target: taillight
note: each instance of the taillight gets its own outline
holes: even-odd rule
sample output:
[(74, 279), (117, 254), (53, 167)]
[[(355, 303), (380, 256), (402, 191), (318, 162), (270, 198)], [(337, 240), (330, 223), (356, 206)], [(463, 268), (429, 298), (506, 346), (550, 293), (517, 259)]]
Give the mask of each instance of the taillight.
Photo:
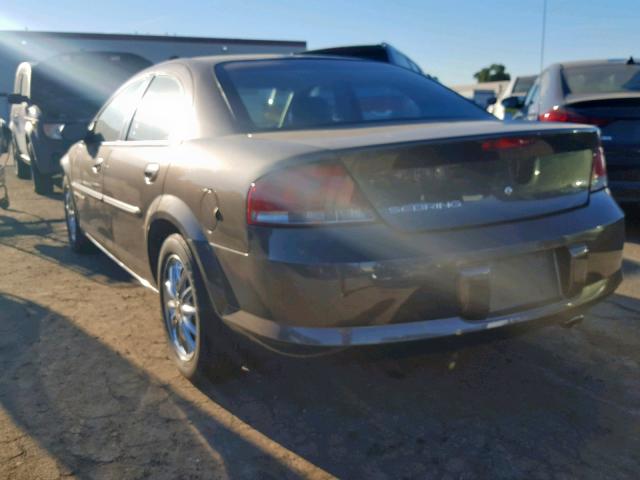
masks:
[(247, 202), (247, 222), (251, 224), (274, 225), (307, 225), (367, 222), (375, 219), (373, 211), (344, 167), (338, 163), (315, 163), (284, 169), (267, 175), (253, 183), (249, 190)]
[(595, 191), (600, 190), (608, 186), (605, 156), (602, 147), (598, 146), (593, 153), (592, 173), (591, 184), (591, 191)]
[(611, 122), (609, 120), (600, 118), (584, 116), (574, 111), (560, 108), (556, 106), (548, 112), (542, 114), (538, 116), (539, 121), (550, 122), (560, 122), (577, 123), (588, 124), (598, 126), (603, 126)]
[(493, 151), (508, 150), (520, 148), (528, 146), (532, 144), (534, 140), (530, 138), (502, 137), (503, 138), (493, 139), (482, 142), (481, 147), (484, 151)]

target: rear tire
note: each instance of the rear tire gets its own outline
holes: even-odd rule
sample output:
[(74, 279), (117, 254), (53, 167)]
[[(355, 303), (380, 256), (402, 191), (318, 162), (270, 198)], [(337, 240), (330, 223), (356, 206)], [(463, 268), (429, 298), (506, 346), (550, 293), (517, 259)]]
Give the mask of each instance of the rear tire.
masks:
[(63, 180), (63, 198), (65, 214), (65, 219), (67, 228), (69, 244), (72, 251), (76, 253), (88, 253), (93, 250), (93, 246), (86, 236), (84, 234), (80, 226), (75, 200), (73, 196), (68, 178), (65, 176)]
[(25, 179), (27, 180), (31, 178), (31, 170), (30, 166), (23, 161), (19, 156), (14, 140), (12, 139), (10, 143), (10, 154), (14, 163), (14, 169), (17, 177), (21, 179)]
[(178, 234), (172, 234), (164, 242), (160, 251), (157, 272), (158, 284), (164, 328), (172, 358), (182, 375), (194, 382), (207, 378), (221, 380), (232, 376), (239, 368), (240, 359), (238, 339), (235, 334), (224, 325), (211, 306), (202, 278), (192, 254), (184, 238)]

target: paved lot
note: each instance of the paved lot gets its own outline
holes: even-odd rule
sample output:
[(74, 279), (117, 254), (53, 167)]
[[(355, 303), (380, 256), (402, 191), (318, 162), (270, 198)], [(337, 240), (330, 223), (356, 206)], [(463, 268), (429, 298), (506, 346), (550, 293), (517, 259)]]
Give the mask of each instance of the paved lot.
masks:
[(180, 377), (167, 357), (156, 296), (135, 283), (103, 255), (76, 256), (68, 250), (59, 193), (50, 199), (33, 195), (30, 184), (10, 176), (11, 210), (0, 210), (0, 478), (30, 479), (83, 478), (257, 478), (264, 479), (333, 477), (377, 479), (416, 478), (639, 478), (640, 462), (640, 231), (632, 227), (625, 260), (626, 279), (616, 295), (593, 310), (582, 325), (569, 329), (554, 325), (448, 342), (438, 342), (378, 353), (369, 351), (312, 360), (272, 360), (222, 384), (194, 387)]

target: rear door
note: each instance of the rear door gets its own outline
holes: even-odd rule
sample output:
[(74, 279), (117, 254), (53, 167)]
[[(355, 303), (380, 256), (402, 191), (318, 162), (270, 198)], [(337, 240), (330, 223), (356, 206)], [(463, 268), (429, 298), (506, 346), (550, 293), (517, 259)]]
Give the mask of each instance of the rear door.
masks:
[(112, 223), (103, 204), (103, 179), (106, 163), (114, 148), (121, 144), (125, 128), (128, 124), (136, 104), (149, 80), (144, 78), (133, 82), (112, 98), (96, 117), (91, 128), (94, 134), (91, 139), (80, 142), (73, 148), (72, 185), (83, 229), (106, 247), (110, 248), (109, 241), (111, 237)]
[(135, 271), (144, 272), (147, 268), (144, 224), (147, 212), (153, 200), (161, 194), (163, 182), (171, 159), (171, 153), (179, 144), (184, 133), (182, 127), (188, 124), (187, 98), (181, 82), (175, 77), (163, 74), (153, 78), (134, 114), (126, 135), (126, 141), (114, 146), (107, 160), (107, 166), (105, 170), (103, 199), (107, 217), (111, 219), (111, 239), (115, 254)]

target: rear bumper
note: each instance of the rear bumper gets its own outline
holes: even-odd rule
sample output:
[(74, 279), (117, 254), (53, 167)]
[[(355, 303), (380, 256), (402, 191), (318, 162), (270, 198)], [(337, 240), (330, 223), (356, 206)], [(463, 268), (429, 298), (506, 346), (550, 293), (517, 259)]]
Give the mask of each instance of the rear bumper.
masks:
[[(224, 275), (225, 291), (231, 292), (221, 316), (230, 327), (249, 335), (286, 343), (327, 347), (398, 342), (462, 334), (566, 313), (586, 306), (611, 293), (621, 281), (622, 250), (624, 243), (624, 215), (607, 191), (591, 194), (589, 205), (583, 208), (541, 218), (477, 228), (415, 234), (394, 232), (384, 225), (327, 229), (256, 229), (251, 231), (250, 252), (242, 254), (213, 246), (216, 261)], [(574, 250), (577, 245), (589, 252), (578, 261), (565, 265), (564, 279), (573, 278), (578, 270), (583, 279), (578, 288), (571, 284), (552, 300), (506, 311), (491, 312), (479, 319), (471, 319), (461, 311), (458, 281), (462, 271), (471, 266), (481, 266), (501, 259), (539, 252), (552, 252), (557, 259)], [(211, 290), (220, 291), (219, 285), (211, 285)]]
[(233, 328), (247, 334), (280, 343), (319, 347), (342, 347), (371, 345), (415, 341), (450, 336), (455, 336), (547, 318), (563, 314), (579, 313), (587, 306), (611, 294), (622, 281), (622, 273), (619, 271), (611, 277), (598, 281), (585, 287), (577, 296), (535, 308), (511, 314), (489, 317), (481, 321), (472, 321), (459, 317), (455, 317), (407, 323), (354, 327), (315, 328), (287, 326), (241, 311), (225, 316), (224, 320)]

